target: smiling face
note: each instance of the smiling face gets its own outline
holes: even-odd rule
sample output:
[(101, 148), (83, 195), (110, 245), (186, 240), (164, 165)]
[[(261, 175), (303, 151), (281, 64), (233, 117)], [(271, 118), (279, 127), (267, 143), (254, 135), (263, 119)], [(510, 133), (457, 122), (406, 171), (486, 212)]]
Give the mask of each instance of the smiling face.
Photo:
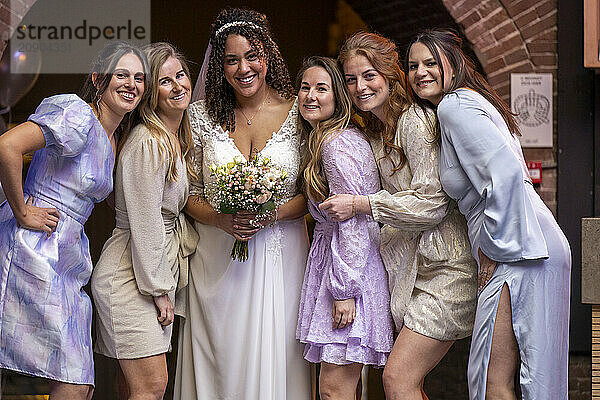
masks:
[(314, 128), (318, 122), (326, 120), (333, 115), (335, 108), (335, 98), (332, 85), (332, 80), (328, 72), (323, 67), (317, 66), (306, 69), (302, 77), (298, 98), (301, 114), (310, 124)]
[(345, 81), (352, 101), (356, 107), (363, 111), (369, 111), (376, 115), (380, 120), (384, 120), (384, 106), (389, 97), (389, 85), (387, 80), (382, 74), (377, 71), (365, 56), (358, 54), (349, 57), (343, 66)]
[(142, 63), (138, 57), (132, 53), (128, 53), (121, 57), (112, 73), (112, 78), (107, 88), (102, 94), (101, 105), (115, 114), (122, 117), (128, 112), (132, 111), (139, 103), (145, 89), (144, 80), (144, 71)]
[(245, 37), (235, 34), (230, 34), (227, 38), (225, 45), (224, 58), (223, 65), (225, 78), (235, 91), (236, 96), (251, 97), (257, 94), (261, 89), (266, 88), (265, 78), (267, 73), (267, 66), (265, 58), (260, 55), (257, 51), (253, 49), (250, 43)]
[(408, 59), (408, 71), (409, 81), (412, 88), (417, 96), (436, 105), (441, 101), (445, 91), (450, 85), (453, 73), (452, 69), (444, 55), (440, 53), (440, 57), (444, 72), (444, 81), (442, 84), (442, 72), (432, 53), (426, 45), (417, 41), (410, 48)]
[(182, 113), (188, 107), (190, 100), (190, 92), (191, 86), (189, 78), (186, 74), (179, 60), (174, 57), (169, 57), (160, 68), (157, 85), (158, 87), (158, 113), (162, 115), (168, 115), (174, 113)]

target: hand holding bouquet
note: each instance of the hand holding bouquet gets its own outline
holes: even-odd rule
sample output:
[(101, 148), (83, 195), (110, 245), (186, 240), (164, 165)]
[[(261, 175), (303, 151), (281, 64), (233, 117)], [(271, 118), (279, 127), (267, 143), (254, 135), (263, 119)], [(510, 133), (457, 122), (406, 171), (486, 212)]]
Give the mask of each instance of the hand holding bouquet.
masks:
[[(282, 201), (284, 194), (284, 184), (287, 177), (287, 172), (273, 165), (270, 159), (265, 157), (255, 157), (248, 161), (238, 156), (231, 162), (221, 166), (210, 165), (211, 175), (215, 177), (215, 196), (219, 207), (218, 211), (225, 214), (235, 214), (239, 211), (246, 211), (258, 214), (254, 221), (253, 226), (259, 226), (260, 221), (266, 219), (268, 213), (275, 212), (277, 207)], [(248, 242), (236, 240), (231, 253), (232, 260), (246, 261), (248, 257)]]

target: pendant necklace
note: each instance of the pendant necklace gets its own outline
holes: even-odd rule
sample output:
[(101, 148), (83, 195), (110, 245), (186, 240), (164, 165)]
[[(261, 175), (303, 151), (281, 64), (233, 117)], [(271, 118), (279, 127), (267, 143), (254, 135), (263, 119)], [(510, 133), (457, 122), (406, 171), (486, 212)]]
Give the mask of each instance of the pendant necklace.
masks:
[(242, 114), (246, 120), (247, 124), (248, 125), (252, 125), (252, 121), (260, 111), (265, 103), (268, 97), (268, 89), (267, 89), (265, 97), (263, 101), (257, 110), (252, 117), (248, 118), (244, 112), (241, 107), (239, 109)]

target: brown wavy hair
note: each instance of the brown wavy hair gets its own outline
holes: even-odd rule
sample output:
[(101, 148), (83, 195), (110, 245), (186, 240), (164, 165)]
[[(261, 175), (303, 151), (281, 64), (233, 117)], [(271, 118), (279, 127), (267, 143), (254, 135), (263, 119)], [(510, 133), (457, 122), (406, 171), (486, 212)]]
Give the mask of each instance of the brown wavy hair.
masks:
[[(399, 58), (396, 46), (393, 41), (382, 36), (374, 33), (360, 31), (348, 38), (341, 48), (338, 60), (341, 69), (350, 58), (359, 55), (366, 57), (373, 67), (385, 78), (389, 85), (389, 97), (384, 104), (385, 122), (380, 121), (372, 112), (364, 112), (355, 107), (355, 111), (365, 123), (365, 133), (370, 137), (382, 139), (385, 157), (389, 159), (393, 166), (392, 173), (402, 168), (407, 160), (402, 148), (394, 143), (398, 121), (403, 112), (407, 110), (411, 103), (406, 91), (406, 77), (399, 64)], [(390, 156), (394, 151), (397, 156), (397, 162)]]
[[(462, 39), (454, 32), (450, 30), (424, 30), (415, 36), (407, 48), (407, 55), (406, 59), (408, 63), (408, 55), (413, 44), (420, 43), (424, 45), (428, 48), (440, 69), (442, 82), (444, 82), (444, 72), (443, 65), (441, 61), (441, 54), (446, 58), (453, 71), (453, 77), (448, 88), (444, 90), (444, 94), (450, 93), (460, 88), (468, 88), (478, 92), (496, 108), (503, 118), (509, 129), (515, 135), (521, 136), (520, 130), (515, 118), (516, 114), (512, 112), (510, 108), (477, 70), (474, 63), (462, 50)], [(414, 95), (414, 100), (421, 105), (426, 105), (432, 108), (436, 108), (433, 104)]]
[(323, 201), (329, 194), (329, 187), (323, 170), (322, 155), (322, 150), (325, 143), (333, 138), (347, 128), (351, 118), (352, 102), (348, 94), (344, 79), (334, 60), (328, 57), (312, 56), (305, 60), (297, 76), (297, 86), (299, 90), (304, 73), (311, 67), (321, 67), (328, 73), (331, 78), (335, 104), (334, 112), (327, 120), (319, 121), (313, 129), (309, 122), (299, 115), (299, 127), (302, 137), (306, 140), (307, 148), (303, 153), (299, 185), (304, 193), (309, 197), (317, 201)]
[[(167, 128), (158, 115), (160, 69), (167, 60), (172, 57), (179, 61), (187, 78), (191, 80), (188, 66), (184, 56), (171, 44), (163, 42), (159, 42), (148, 45), (144, 49), (149, 61), (152, 86), (148, 96), (144, 97), (139, 108), (141, 123), (147, 127), (153, 137), (158, 139), (160, 156), (168, 161), (167, 181), (176, 181), (178, 177), (177, 170), (177, 156), (176, 146)], [(192, 133), (187, 109), (186, 108), (177, 133), (178, 139), (183, 157), (186, 162), (187, 173), (193, 177), (197, 177), (193, 163), (193, 148)], [(192, 96), (190, 91), (187, 96)]]
[[(224, 126), (226, 130), (235, 131), (235, 112), (236, 100), (234, 90), (226, 80), (223, 67), (225, 44), (227, 37), (231, 34), (237, 34), (247, 39), (253, 49), (261, 57), (266, 59), (267, 68), (266, 83), (282, 97), (289, 100), (294, 97), (294, 89), (290, 79), (288, 69), (272, 36), (267, 18), (264, 14), (249, 9), (235, 8), (227, 8), (222, 10), (217, 16), (212, 25), (209, 43), (212, 47), (206, 78), (206, 106), (209, 115), (214, 122)], [(235, 23), (225, 28), (221, 29), (224, 24)]]
[(123, 41), (114, 41), (108, 43), (99, 53), (92, 63), (90, 73), (87, 77), (80, 94), (82, 99), (91, 105), (99, 120), (102, 121), (102, 116), (98, 104), (101, 100), (102, 96), (108, 87), (112, 79), (114, 70), (122, 57), (128, 54), (134, 54), (140, 61), (143, 67), (144, 75), (144, 92), (137, 107), (132, 111), (126, 114), (117, 128), (115, 133), (119, 143), (117, 150), (122, 146), (131, 128), (139, 123), (139, 106), (151, 90), (150, 70), (147, 58), (143, 51), (127, 42)]

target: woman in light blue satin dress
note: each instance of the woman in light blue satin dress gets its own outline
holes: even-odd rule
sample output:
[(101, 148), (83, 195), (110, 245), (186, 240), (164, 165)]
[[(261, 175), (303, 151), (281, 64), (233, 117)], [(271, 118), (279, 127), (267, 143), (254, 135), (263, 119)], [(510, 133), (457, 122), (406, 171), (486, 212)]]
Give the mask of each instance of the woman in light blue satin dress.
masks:
[(461, 51), (461, 40), (454, 33), (446, 31), (425, 31), (417, 36), (410, 45), (407, 59), (410, 85), (419, 98), (436, 106), (441, 132), (440, 178), (445, 191), (455, 200), (467, 220), (473, 255), (479, 262), (479, 295), (468, 369), (470, 399), (515, 399), (514, 377), (518, 372), (522, 398), (527, 400), (546, 399), (567, 399), (569, 311), (571, 254), (568, 242), (550, 211), (541, 200), (532, 185), (517, 136), (519, 129), (511, 110), (474, 69), (473, 64)]
[[(0, 207), (0, 367), (53, 380), (51, 399), (85, 399), (91, 397), (94, 378), (91, 332), (92, 304), (82, 287), (88, 282), (92, 269), (88, 240), (82, 228), (96, 203), (105, 199), (113, 189), (112, 177), (114, 164), (115, 132), (119, 134), (119, 126), (138, 105), (146, 86), (147, 60), (141, 51), (124, 42), (113, 42), (101, 52), (88, 79), (87, 88), (88, 95), (83, 99), (74, 94), (58, 95), (43, 100), (29, 120), (0, 136), (0, 180), (7, 198)], [(35, 151), (24, 186), (21, 181), (22, 154)]]

